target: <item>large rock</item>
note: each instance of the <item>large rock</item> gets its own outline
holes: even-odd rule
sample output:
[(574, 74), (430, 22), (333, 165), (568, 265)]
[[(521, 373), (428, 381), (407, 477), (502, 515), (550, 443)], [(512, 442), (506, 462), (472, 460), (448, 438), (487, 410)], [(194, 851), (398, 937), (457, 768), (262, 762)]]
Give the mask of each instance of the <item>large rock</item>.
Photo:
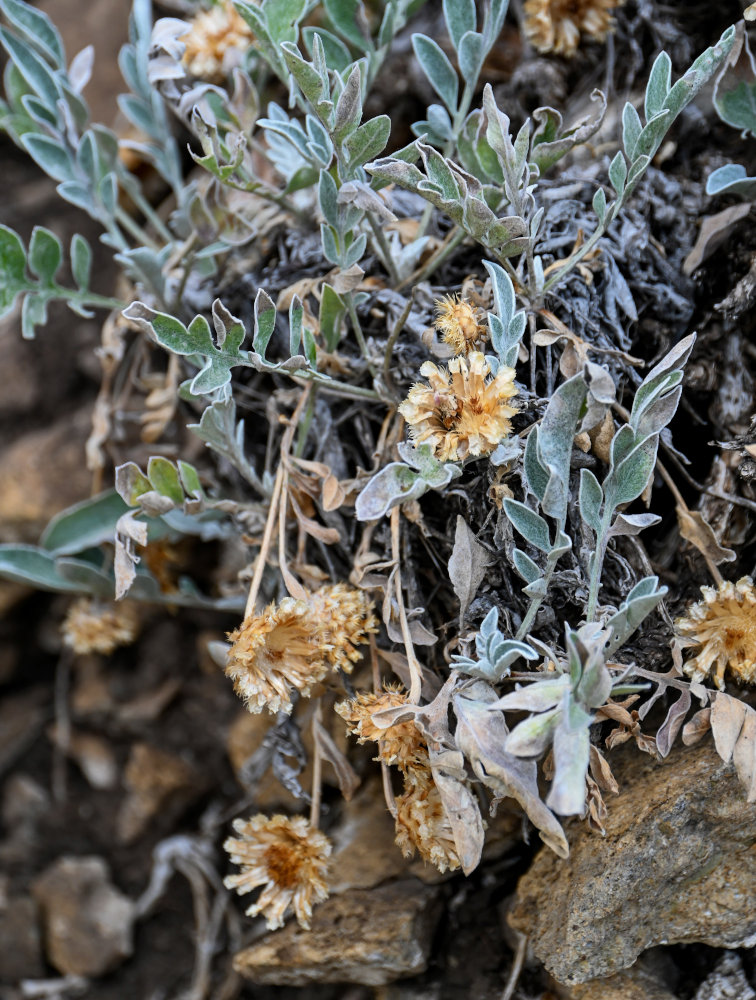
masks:
[(98, 976), (111, 970), (133, 953), (132, 929), (135, 911), (134, 904), (110, 883), (106, 862), (100, 857), (63, 857), (58, 859), (35, 880), (32, 890), (42, 912), (46, 952), (50, 963), (63, 975)]
[(427, 965), (433, 931), (441, 912), (438, 902), (440, 890), (411, 878), (369, 890), (351, 890), (331, 898), (314, 910), (311, 931), (303, 930), (294, 920), (279, 930), (267, 934), (235, 956), (234, 967), (241, 975), (261, 985), (290, 986), (302, 987), (312, 983), (350, 983), (377, 986), (422, 973)]
[(628, 749), (610, 758), (622, 794), (610, 801), (605, 839), (591, 833), (583, 823), (573, 822), (569, 828), (570, 857), (563, 861), (544, 847), (518, 886), (510, 922), (515, 929), (528, 935), (535, 954), (558, 981), (571, 985), (608, 975), (631, 965), (640, 953), (656, 944), (701, 942), (716, 947), (752, 947), (756, 942), (756, 804), (748, 804), (732, 766), (723, 764), (708, 741), (693, 748), (676, 750), (666, 761), (658, 762)]

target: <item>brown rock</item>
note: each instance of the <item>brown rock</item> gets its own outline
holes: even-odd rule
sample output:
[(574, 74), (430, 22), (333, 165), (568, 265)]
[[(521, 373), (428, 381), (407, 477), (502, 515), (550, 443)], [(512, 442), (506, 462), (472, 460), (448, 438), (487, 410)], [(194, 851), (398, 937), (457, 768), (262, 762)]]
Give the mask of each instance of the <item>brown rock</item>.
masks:
[(204, 789), (194, 768), (178, 757), (144, 743), (134, 744), (124, 771), (124, 783), (128, 791), (119, 811), (116, 821), (116, 836), (121, 843), (130, 843), (142, 834), (153, 821), (166, 814), (175, 817)]
[(644, 969), (634, 967), (605, 978), (574, 986), (569, 993), (570, 1000), (677, 1000), (676, 996)]
[(352, 890), (330, 898), (313, 912), (312, 931), (303, 930), (295, 921), (263, 937), (235, 956), (234, 967), (241, 975), (261, 985), (306, 986), (311, 983), (349, 983), (377, 986), (423, 972), (426, 968), (433, 931), (441, 912), (438, 906), (439, 890), (412, 879), (393, 883), (370, 890)]
[(58, 421), (48, 428), (24, 434), (0, 454), (0, 535), (5, 541), (34, 542), (52, 516), (64, 508), (86, 498), (91, 489), (91, 474), (86, 468), (84, 448), (90, 428), (90, 409), (84, 408), (72, 415)]
[(510, 922), (515, 929), (528, 935), (534, 952), (558, 981), (572, 985), (601, 977), (630, 966), (641, 952), (655, 944), (700, 942), (717, 947), (749, 947), (756, 944), (756, 853), (751, 849), (756, 835), (756, 804), (748, 804), (732, 766), (723, 764), (708, 741), (693, 748), (681, 748), (661, 763), (640, 755), (634, 748), (618, 753), (611, 762), (622, 793), (611, 801), (604, 840), (576, 821), (569, 826), (570, 857), (563, 861), (544, 847), (519, 883)]
[(132, 926), (134, 918), (134, 904), (111, 884), (104, 860), (98, 857), (64, 857), (58, 859), (33, 883), (32, 891), (41, 908), (47, 958), (62, 975), (99, 976), (111, 970), (133, 953)]

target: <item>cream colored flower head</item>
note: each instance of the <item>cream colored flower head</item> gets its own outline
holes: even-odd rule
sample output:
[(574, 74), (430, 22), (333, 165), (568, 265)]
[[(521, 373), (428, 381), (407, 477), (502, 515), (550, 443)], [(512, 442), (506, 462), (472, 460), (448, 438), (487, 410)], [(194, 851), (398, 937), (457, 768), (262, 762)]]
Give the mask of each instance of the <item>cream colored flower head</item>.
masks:
[(108, 656), (118, 647), (131, 644), (136, 637), (138, 629), (138, 618), (133, 605), (128, 602), (121, 604), (115, 604), (110, 602), (100, 603), (89, 598), (80, 598), (71, 605), (61, 627), (63, 642), (77, 654), (100, 653)]
[(395, 688), (388, 688), (381, 693), (360, 692), (354, 699), (341, 702), (335, 706), (335, 710), (346, 722), (351, 733), (357, 737), (360, 744), (370, 741), (378, 743), (379, 753), (375, 759), (403, 770), (428, 763), (428, 752), (425, 742), (412, 719), (397, 723), (387, 728), (379, 728), (373, 721), (373, 715), (385, 709), (399, 707), (408, 703), (408, 694)]
[(329, 895), (326, 879), (332, 844), (324, 834), (313, 828), (304, 817), (289, 818), (282, 815), (267, 816), (259, 814), (247, 820), (236, 819), (232, 825), (238, 836), (226, 839), (224, 849), (230, 856), (231, 862), (241, 866), (240, 874), (227, 876), (224, 880), (225, 887), (244, 895), (263, 885), (263, 890), (256, 902), (245, 911), (250, 916), (263, 915), (270, 930), (282, 927), (288, 910), (292, 910), (301, 926), (309, 930), (313, 906), (325, 900)]
[(705, 586), (701, 588), (703, 600), (691, 606), (687, 615), (676, 620), (677, 633), (682, 637), (682, 647), (696, 649), (695, 655), (684, 664), (683, 670), (695, 682), (700, 682), (713, 674), (716, 686), (722, 691), (726, 670), (735, 682), (742, 684), (756, 684), (756, 592), (752, 578), (745, 576), (736, 583), (725, 581), (717, 588)]
[(271, 604), (262, 613), (248, 616), (239, 628), (228, 635), (233, 645), (229, 651), (225, 673), (234, 682), (234, 690), (244, 701), (250, 712), (259, 713), (264, 708), (273, 714), (282, 711), (290, 714), (294, 706), (291, 697), (294, 690), (306, 698), (327, 673), (326, 650), (321, 643), (316, 626), (307, 603), (289, 597), (282, 600), (278, 606)]
[(232, 643), (224, 672), (234, 682), (234, 689), (253, 714), (265, 709), (274, 714), (280, 711), (291, 713), (293, 706), (292, 695), (295, 690), (303, 697), (309, 696), (315, 686), (325, 678), (332, 668), (349, 673), (360, 656), (357, 646), (368, 641), (367, 633), (378, 629), (372, 603), (363, 592), (339, 584), (324, 586), (304, 600), (287, 597), (277, 606), (271, 603), (262, 613), (249, 615), (228, 637)]
[(417, 851), (424, 860), (431, 863), (441, 872), (459, 869), (460, 864), (451, 827), (429, 767), (420, 767), (409, 770), (405, 778), (405, 792), (396, 799), (397, 812), (395, 821), (396, 841), (405, 857), (410, 857)]
[(466, 458), (490, 454), (511, 431), (510, 418), (518, 411), (507, 402), (518, 394), (514, 384), (515, 370), (501, 364), (495, 377), (487, 379), (491, 372), (489, 361), (481, 352), (472, 352), (467, 359), (458, 356), (449, 362), (448, 370), (425, 361), (419, 373), (428, 379), (428, 385), (417, 383), (411, 388), (407, 398), (398, 408), (407, 423), (416, 446), (427, 442), (432, 445), (435, 457), (441, 461), (460, 461)]
[(468, 355), (485, 336), (487, 328), (478, 321), (480, 311), (458, 296), (447, 295), (443, 299), (436, 301), (436, 319), (434, 325), (444, 342), (451, 347), (455, 355)]
[(569, 57), (576, 53), (582, 33), (598, 41), (604, 41), (614, 26), (613, 12), (624, 0), (526, 0), (524, 7), (526, 35), (533, 46), (541, 53), (552, 52)]
[(368, 634), (378, 631), (378, 622), (373, 610), (373, 603), (364, 592), (339, 583), (322, 587), (312, 595), (309, 605), (311, 615), (315, 620), (320, 642), (325, 651), (326, 658), (331, 667), (350, 674), (362, 655), (356, 647), (369, 641)]
[(201, 11), (191, 20), (189, 32), (181, 38), (186, 47), (183, 57), (184, 65), (191, 74), (201, 79), (213, 82), (220, 82), (232, 68), (240, 63), (242, 55), (252, 42), (253, 35), (247, 23), (236, 10), (230, 0), (222, 0), (207, 11)]

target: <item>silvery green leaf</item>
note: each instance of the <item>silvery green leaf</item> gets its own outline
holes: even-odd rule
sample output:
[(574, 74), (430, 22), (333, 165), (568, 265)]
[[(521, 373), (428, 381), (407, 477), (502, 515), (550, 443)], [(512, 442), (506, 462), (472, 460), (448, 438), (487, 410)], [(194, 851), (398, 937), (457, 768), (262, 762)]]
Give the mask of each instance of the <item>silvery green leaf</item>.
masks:
[(517, 725), (508, 736), (504, 748), (506, 752), (517, 757), (538, 757), (547, 750), (551, 743), (562, 713), (561, 705), (551, 709), (532, 716)]
[(592, 202), (593, 208), (601, 224), (605, 222), (607, 208), (606, 197), (603, 188), (598, 188), (594, 195)]
[(40, 546), (55, 555), (71, 555), (112, 540), (117, 520), (129, 509), (116, 491), (111, 489), (69, 507), (54, 516), (46, 527), (40, 539)]
[(356, 129), (360, 122), (362, 115), (361, 80), (359, 65), (355, 65), (349, 75), (336, 104), (334, 117), (333, 132), (334, 137), (337, 142), (341, 141)]
[(526, 553), (519, 549), (515, 548), (512, 553), (512, 561), (517, 572), (529, 585), (541, 579), (543, 575), (542, 571), (537, 565)]
[(642, 130), (642, 123), (637, 111), (633, 105), (628, 102), (624, 105), (622, 116), (623, 134), (623, 148), (626, 156), (632, 165), (636, 158), (636, 150), (637, 142)]
[(464, 80), (477, 80), (481, 70), (487, 51), (483, 35), (474, 31), (469, 31), (462, 38), (458, 47), (458, 59), (460, 71)]
[(487, 566), (491, 562), (488, 550), (478, 542), (474, 533), (461, 516), (457, 515), (454, 544), (448, 566), (449, 578), (460, 604), (460, 622), (464, 619), (467, 610), (485, 576)]
[(538, 830), (543, 841), (560, 857), (568, 857), (569, 847), (560, 825), (541, 800), (539, 794), (536, 762), (515, 757), (504, 749), (508, 729), (502, 714), (489, 711), (489, 701), (496, 697), (489, 685), (477, 684), (468, 693), (454, 695), (452, 701), (457, 723), (455, 739), (479, 780), (492, 790), (497, 797), (510, 797), (515, 799)]
[(301, 301), (297, 295), (294, 295), (291, 302), (289, 312), (289, 352), (290, 356), (294, 356), (298, 354), (302, 343), (303, 333), (303, 319), (304, 311)]
[(301, 32), (302, 37), (309, 54), (312, 55), (314, 36), (316, 32), (320, 38), (328, 67), (340, 74), (346, 72), (353, 64), (352, 56), (346, 45), (335, 35), (321, 27), (305, 26)]
[(67, 592), (75, 592), (79, 590), (78, 584), (64, 577), (57, 567), (57, 559), (55, 555), (32, 545), (0, 544), (0, 577), (38, 589)]
[(427, 78), (451, 113), (455, 113), (457, 109), (458, 97), (458, 77), (447, 56), (436, 42), (424, 35), (416, 33), (412, 35), (413, 51)]
[(58, 100), (62, 97), (56, 78), (43, 58), (17, 36), (3, 27), (0, 27), (0, 41), (6, 50), (9, 56), (27, 83), (49, 108), (55, 108)]
[(538, 425), (534, 424), (526, 440), (524, 455), (524, 469), (529, 489), (541, 502), (544, 498), (549, 480), (549, 472), (541, 463), (538, 456)]
[(31, 293), (23, 299), (21, 314), (21, 330), (23, 339), (34, 339), (37, 326), (45, 326), (47, 321), (47, 309), (49, 298), (45, 293), (39, 295)]
[(537, 124), (532, 137), (530, 160), (538, 169), (541, 176), (572, 149), (577, 145), (587, 142), (599, 129), (604, 119), (606, 111), (606, 96), (599, 90), (594, 88), (590, 100), (598, 105), (594, 114), (585, 116), (570, 128), (562, 129), (562, 116), (552, 108), (546, 107), (539, 108), (534, 111), (532, 117)]
[(659, 603), (667, 593), (667, 587), (657, 588), (659, 578), (652, 576), (643, 579), (632, 589), (618, 611), (607, 621), (606, 628), (611, 632), (611, 637), (605, 651), (607, 657), (613, 655), (624, 643), (637, 628), (645, 618)]
[(756, 200), (756, 178), (748, 176), (746, 168), (737, 164), (727, 164), (711, 173), (707, 179), (706, 186), (706, 193), (710, 195), (725, 194), (737, 194), (748, 200)]
[(332, 24), (345, 38), (361, 52), (368, 52), (372, 47), (370, 41), (360, 29), (360, 25), (368, 23), (361, 0), (324, 0), (324, 7)]
[(494, 262), (484, 260), (483, 263), (491, 280), (494, 299), (494, 306), (496, 313), (505, 329), (515, 315), (516, 303), (514, 288), (510, 277), (500, 265)]
[(491, 710), (541, 712), (561, 704), (570, 686), (569, 676), (565, 674), (553, 675), (545, 675), (550, 679), (536, 680), (494, 701), (490, 706)]
[(65, 68), (65, 54), (61, 37), (57, 29), (47, 14), (20, 0), (4, 0), (0, 6), (3, 13), (10, 23), (20, 31), (27, 42), (39, 50), (54, 67), (60, 69)]
[[(68, 151), (60, 141), (42, 134), (30, 133), (21, 136), (21, 144), (40, 167), (53, 179), (59, 182), (75, 182), (75, 169)], [(91, 200), (91, 195), (87, 192), (87, 201), (86, 208)]]
[(609, 178), (617, 194), (621, 196), (624, 190), (627, 177), (627, 164), (622, 152), (618, 151), (611, 163), (608, 172)]
[(92, 252), (88, 242), (84, 237), (75, 233), (71, 241), (70, 253), (72, 274), (80, 291), (87, 291), (89, 287), (92, 258)]
[(604, 489), (608, 505), (614, 508), (638, 498), (645, 489), (654, 470), (658, 445), (658, 437), (654, 436), (643, 440), (632, 448), (626, 456), (615, 466), (613, 461), (613, 466), (604, 483)]
[(647, 528), (659, 523), (662, 517), (651, 513), (642, 513), (640, 514), (618, 514), (614, 522), (607, 533), (608, 538), (623, 536), (635, 536)]
[(322, 289), (319, 316), (320, 331), (325, 343), (326, 348), (330, 353), (335, 350), (341, 338), (342, 328), (342, 319), (346, 311), (346, 304), (330, 284), (324, 283)]
[(521, 502), (511, 499), (504, 499), (503, 506), (506, 514), (515, 529), (529, 542), (544, 553), (549, 553), (551, 549), (548, 524), (541, 516)]
[(592, 717), (588, 716), (584, 725), (569, 726), (564, 713), (553, 733), (554, 777), (545, 804), (558, 815), (582, 815), (585, 809), (586, 791), (586, 776), (589, 764), (590, 746), (589, 725)]
[(589, 469), (583, 468), (580, 474), (579, 501), (579, 508), (583, 521), (598, 534), (602, 520), (600, 514), (603, 501), (603, 494), (601, 486), (595, 476)]
[(348, 154), (350, 166), (363, 165), (381, 153), (388, 142), (391, 128), (390, 118), (386, 115), (381, 115), (367, 121), (344, 140), (344, 147)]
[(393, 507), (408, 500), (420, 498), (429, 488), (428, 483), (416, 472), (403, 463), (390, 463), (373, 476), (359, 494), (355, 504), (356, 518), (361, 521), (370, 521), (379, 519), (389, 512)]
[[(569, 474), (572, 445), (581, 411), (586, 399), (587, 388), (582, 374), (578, 374), (560, 385), (550, 400), (540, 425), (537, 440), (537, 456), (539, 465), (548, 471), (548, 481), (541, 502), (543, 512), (561, 521), (565, 519), (568, 494)], [(527, 466), (527, 449), (526, 445), (526, 472), (530, 480), (530, 470)]]
[(518, 458), (522, 450), (522, 445), (520, 437), (508, 438), (501, 442), (489, 456), (489, 462), (493, 465), (497, 467), (511, 462)]
[(367, 241), (367, 234), (361, 233), (349, 246), (344, 255), (341, 265), (343, 270), (347, 270), (359, 262), (364, 255)]
[(443, 0), (443, 12), (449, 34), (455, 49), (459, 50), (461, 39), (468, 32), (474, 32), (476, 28), (477, 18), (475, 0)]
[(276, 317), (276, 311), (275, 304), (263, 289), (258, 289), (254, 304), (254, 317), (253, 350), (264, 358), (267, 348), (275, 327)]
[(320, 173), (318, 192), (319, 204), (324, 217), (327, 223), (335, 228), (338, 228), (338, 189), (335, 181), (330, 173), (323, 168)]
[(726, 58), (735, 43), (736, 27), (733, 25), (726, 29), (716, 44), (708, 48), (698, 57), (687, 71), (672, 87), (665, 100), (665, 107), (671, 111), (670, 124), (706, 84)]
[[(317, 111), (322, 102), (329, 100), (328, 88), (323, 83), (323, 79), (313, 64), (304, 59), (294, 42), (284, 42), (281, 47), (286, 66), (307, 100)], [(317, 34), (313, 43), (316, 50), (319, 42)], [(322, 43), (320, 45), (322, 51)]]
[(340, 264), (340, 256), (335, 234), (332, 227), (322, 222), (321, 227), (321, 237), (324, 255), (329, 262), (336, 265)]
[(262, 7), (266, 25), (274, 42), (279, 44), (286, 40), (294, 40), (297, 34), (295, 27), (307, 12), (308, 6), (306, 0), (264, 0)]
[(671, 60), (667, 52), (661, 51), (655, 60), (652, 66), (646, 86), (644, 108), (647, 121), (653, 117), (665, 108), (665, 102), (670, 89), (671, 81)]
[(12, 308), (18, 294), (30, 287), (26, 274), (26, 254), (22, 241), (16, 232), (8, 227), (0, 225), (0, 317), (6, 315)]

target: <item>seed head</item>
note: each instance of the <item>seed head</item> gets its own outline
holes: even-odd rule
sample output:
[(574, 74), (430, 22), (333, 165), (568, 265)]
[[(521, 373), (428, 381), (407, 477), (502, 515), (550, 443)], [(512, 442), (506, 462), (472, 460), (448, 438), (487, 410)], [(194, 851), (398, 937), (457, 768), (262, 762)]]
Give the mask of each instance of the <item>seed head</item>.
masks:
[(355, 646), (368, 643), (368, 633), (377, 632), (378, 622), (373, 612), (373, 604), (364, 591), (353, 589), (340, 582), (334, 585), (325, 585), (313, 594), (309, 603), (311, 616), (315, 621), (320, 642), (324, 649), (326, 658), (331, 667), (350, 674), (355, 663), (359, 661), (361, 654)]
[(101, 603), (85, 597), (77, 600), (70, 607), (61, 627), (63, 642), (78, 654), (98, 653), (109, 655), (118, 647), (132, 643), (137, 635), (138, 619), (133, 605), (127, 602), (122, 604)]
[(253, 35), (245, 20), (240, 16), (229, 0), (222, 0), (207, 11), (201, 11), (190, 21), (190, 30), (182, 39), (185, 44), (183, 61), (189, 73), (198, 78), (213, 82), (220, 82), (234, 65), (238, 64), (242, 54), (252, 42)]
[(451, 347), (455, 355), (468, 355), (485, 335), (486, 327), (478, 322), (478, 310), (469, 303), (458, 296), (448, 295), (435, 303), (436, 313), (435, 328), (441, 335), (443, 341)]
[(427, 764), (428, 754), (425, 742), (412, 720), (397, 723), (385, 729), (377, 727), (372, 718), (374, 714), (385, 709), (399, 707), (408, 703), (408, 695), (397, 688), (389, 688), (380, 693), (360, 692), (354, 699), (341, 702), (335, 706), (335, 710), (346, 722), (350, 732), (357, 737), (359, 743), (363, 744), (369, 740), (378, 743), (379, 751), (377, 759), (406, 771), (410, 767)]
[(524, 6), (526, 35), (535, 48), (542, 53), (552, 52), (570, 57), (576, 53), (582, 33), (602, 42), (614, 27), (612, 12), (625, 0), (526, 0)]
[(514, 385), (515, 370), (501, 364), (496, 377), (485, 381), (491, 371), (490, 364), (481, 352), (471, 352), (467, 359), (455, 357), (450, 362), (447, 370), (425, 361), (419, 373), (428, 379), (428, 385), (417, 383), (411, 388), (407, 398), (399, 407), (399, 411), (408, 423), (411, 434), (416, 444), (431, 443), (436, 458), (442, 461), (460, 461), (467, 457), (489, 454), (511, 430), (510, 418), (518, 411), (507, 402), (518, 393)]
[(228, 838), (223, 845), (232, 862), (241, 866), (240, 874), (226, 876), (223, 884), (242, 896), (264, 885), (258, 900), (245, 911), (251, 917), (262, 913), (270, 930), (282, 927), (287, 910), (292, 909), (300, 925), (309, 930), (313, 906), (328, 898), (326, 877), (332, 846), (327, 837), (317, 829), (313, 829), (304, 817), (289, 818), (282, 815), (267, 816), (259, 814), (247, 820), (236, 819), (232, 824), (238, 838)]
[(395, 823), (396, 841), (405, 857), (411, 857), (416, 849), (424, 860), (433, 864), (441, 873), (459, 868), (460, 864), (450, 824), (429, 766), (410, 769), (405, 776), (405, 792), (396, 799), (397, 814)]
[(724, 687), (725, 671), (729, 671), (730, 677), (736, 682), (742, 684), (756, 684), (756, 592), (752, 578), (745, 576), (735, 583), (726, 580), (717, 588), (705, 586), (700, 588), (704, 599), (690, 607), (686, 616), (679, 618), (675, 623), (684, 648), (697, 648), (696, 654), (686, 662), (683, 669), (695, 683), (702, 681), (714, 672), (714, 682), (721, 691)]

